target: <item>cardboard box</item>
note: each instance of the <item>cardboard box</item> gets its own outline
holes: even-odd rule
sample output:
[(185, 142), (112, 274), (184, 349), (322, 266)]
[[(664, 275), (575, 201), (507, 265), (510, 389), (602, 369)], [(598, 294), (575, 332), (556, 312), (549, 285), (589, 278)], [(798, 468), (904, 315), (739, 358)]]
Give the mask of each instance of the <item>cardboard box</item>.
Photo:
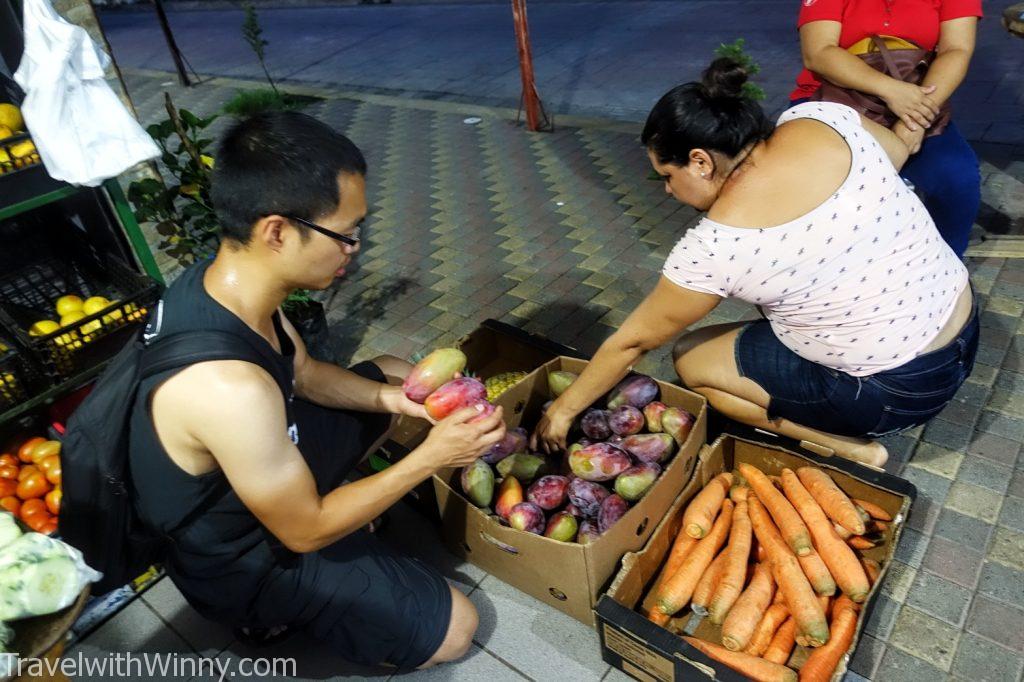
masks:
[[(675, 634), (688, 627), (691, 614), (688, 608), (671, 620), (667, 628), (655, 625), (636, 610), (661, 569), (665, 557), (679, 530), (682, 514), (690, 500), (710, 480), (723, 471), (732, 470), (739, 461), (752, 464), (771, 474), (777, 474), (785, 467), (794, 468), (810, 464), (826, 469), (840, 488), (852, 496), (876, 503), (893, 516), (884, 544), (862, 553), (882, 563), (882, 573), (863, 605), (852, 645), (833, 676), (833, 681), (841, 680), (868, 618), (898, 543), (916, 491), (911, 482), (838, 458), (823, 458), (806, 451), (797, 454), (795, 443), (787, 449), (725, 434), (702, 450), (694, 477), (675, 501), (643, 550), (623, 557), (623, 566), (597, 607), (603, 660), (637, 679), (667, 682), (694, 678), (696, 673), (719, 680), (741, 680), (746, 678), (696, 650)], [(720, 628), (703, 619), (691, 635), (720, 644)], [(806, 657), (807, 651), (797, 646), (788, 664), (797, 668)]]
[[(685, 409), (697, 417), (691, 433), (649, 492), (617, 523), (596, 541), (587, 545), (560, 542), (503, 526), (494, 516), (468, 502), (461, 494), (460, 473), (457, 469), (446, 470), (434, 476), (435, 491), (442, 520), (442, 536), (450, 551), (511, 585), (591, 626), (595, 624), (593, 606), (617, 569), (623, 553), (642, 548), (692, 474), (699, 450), (706, 437), (707, 406), (704, 397), (673, 385), (660, 381), (662, 402)], [(537, 423), (544, 403), (549, 400), (547, 372), (561, 369), (580, 373), (586, 365), (585, 361), (562, 356), (544, 365), (497, 400), (505, 411), (505, 421), (510, 428), (522, 425), (529, 430)]]

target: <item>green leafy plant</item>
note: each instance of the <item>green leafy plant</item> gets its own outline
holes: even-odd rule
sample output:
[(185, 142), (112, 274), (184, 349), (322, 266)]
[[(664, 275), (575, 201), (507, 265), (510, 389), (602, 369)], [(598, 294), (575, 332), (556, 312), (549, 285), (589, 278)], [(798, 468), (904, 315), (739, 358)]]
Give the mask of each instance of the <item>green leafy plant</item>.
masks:
[(288, 313), (295, 312), (315, 301), (310, 295), (309, 291), (305, 289), (297, 289), (290, 293), (282, 304), (282, 308)]
[(153, 222), (164, 241), (158, 246), (184, 264), (215, 252), (218, 242), (218, 223), (210, 196), (210, 175), (214, 160), (206, 152), (213, 143), (212, 139), (203, 136), (204, 131), (216, 120), (217, 115), (201, 118), (184, 109), (176, 110), (169, 95), (165, 93), (165, 105), (169, 118), (146, 129), (161, 150), (162, 175), (170, 178), (170, 182), (149, 178), (133, 182), (129, 186), (127, 194), (138, 222)]
[(263, 30), (259, 22), (258, 16), (256, 11), (252, 4), (247, 3), (244, 5), (245, 17), (242, 28), (243, 37), (256, 55), (259, 62), (273, 91), (278, 92), (275, 84), (268, 71), (265, 61), (265, 49), (270, 43), (262, 37)]
[[(745, 39), (739, 38), (732, 43), (719, 45), (715, 52), (717, 57), (730, 58), (742, 65), (751, 78), (760, 72), (760, 66), (745, 50)], [(757, 101), (765, 100), (766, 95), (763, 89), (749, 80), (743, 86), (743, 93), (745, 97)]]
[(315, 96), (299, 95), (278, 92), (267, 88), (261, 88), (252, 90), (242, 90), (236, 93), (223, 107), (224, 112), (241, 118), (245, 118), (262, 112), (300, 109), (323, 99)]

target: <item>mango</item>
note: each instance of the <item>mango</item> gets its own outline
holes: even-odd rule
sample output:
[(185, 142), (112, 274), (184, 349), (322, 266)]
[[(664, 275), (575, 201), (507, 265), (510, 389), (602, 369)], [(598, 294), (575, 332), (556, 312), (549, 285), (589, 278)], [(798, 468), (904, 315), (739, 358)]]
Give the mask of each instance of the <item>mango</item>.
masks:
[(627, 436), (638, 433), (642, 430), (645, 422), (643, 414), (639, 409), (630, 405), (623, 405), (609, 411), (608, 417), (608, 423), (611, 430), (616, 434), (622, 436)]
[(486, 389), (483, 383), (474, 378), (462, 377), (447, 382), (427, 396), (423, 404), (428, 415), (435, 420), (441, 420), (460, 409), (486, 400)]
[(569, 458), (570, 467), (573, 473), (580, 478), (589, 481), (605, 481), (613, 479), (631, 466), (631, 460), (625, 451), (607, 443), (595, 443), (573, 453)]
[(575, 539), (578, 529), (578, 523), (575, 517), (566, 511), (562, 511), (553, 515), (549, 521), (545, 530), (544, 535), (549, 538), (563, 542), (571, 542)]
[(625, 378), (610, 392), (607, 404), (608, 409), (613, 409), (626, 405), (641, 409), (656, 399), (659, 393), (658, 383), (651, 377), (640, 374), (635, 374)]
[(589, 519), (585, 519), (579, 524), (579, 528), (577, 536), (577, 542), (582, 545), (589, 544), (600, 537), (600, 532), (596, 523)]
[(584, 413), (581, 419), (580, 427), (586, 437), (595, 441), (602, 441), (608, 438), (611, 434), (611, 430), (608, 423), (607, 414), (604, 410), (596, 409), (591, 409)]
[(538, 479), (531, 484), (526, 494), (526, 499), (547, 511), (551, 511), (561, 507), (567, 500), (567, 491), (570, 481), (566, 476), (548, 475)]
[(675, 447), (675, 441), (669, 434), (661, 433), (635, 434), (624, 439), (622, 447), (636, 459), (642, 462), (662, 462), (670, 457)]
[(528, 436), (527, 431), (520, 426), (514, 429), (508, 430), (502, 440), (492, 446), (480, 457), (489, 464), (496, 464), (509, 455), (520, 452), (525, 452)]
[(662, 424), (662, 414), (668, 409), (666, 405), (659, 401), (653, 401), (643, 408), (643, 412), (646, 422), (647, 431), (654, 433), (658, 433), (663, 431)]
[(685, 441), (693, 427), (695, 421), (695, 417), (686, 411), (676, 407), (669, 407), (662, 415), (662, 423), (663, 431), (673, 437), (677, 444), (682, 445)]
[(620, 518), (626, 514), (629, 508), (629, 504), (624, 498), (617, 494), (612, 494), (603, 501), (598, 517), (598, 531), (603, 534), (617, 522)]
[(432, 352), (417, 364), (410, 372), (403, 383), (403, 389), (407, 397), (414, 402), (423, 404), (429, 395), (454, 378), (457, 373), (461, 373), (466, 366), (467, 358), (463, 352), (454, 348), (442, 348)]
[(598, 515), (602, 502), (611, 494), (608, 489), (597, 483), (578, 478), (574, 478), (570, 481), (567, 492), (571, 506), (575, 507), (584, 517), (594, 518)]
[(546, 467), (546, 460), (542, 457), (535, 455), (523, 453), (515, 453), (499, 461), (496, 467), (499, 474), (503, 477), (513, 476), (521, 482), (529, 482), (535, 479)]
[(476, 416), (468, 420), (468, 423), (476, 422), (486, 418), (494, 413), (497, 408), (491, 403), (485, 399), (471, 404), (471, 405), (479, 406), (479, 414)]
[(634, 502), (642, 498), (654, 484), (663, 470), (658, 464), (651, 462), (644, 462), (628, 469), (618, 476), (615, 481), (614, 488), (616, 493), (627, 501)]
[(518, 479), (513, 476), (506, 476), (502, 481), (498, 488), (495, 506), (496, 513), (502, 518), (507, 520), (512, 509), (518, 504), (524, 501), (524, 494), (523, 489)]
[(539, 535), (543, 533), (546, 527), (545, 516), (542, 510), (534, 504), (529, 502), (523, 502), (516, 505), (511, 511), (508, 518), (508, 522), (510, 526), (518, 530), (534, 533)]
[(477, 506), (482, 508), (490, 505), (494, 491), (495, 478), (491, 466), (477, 458), (471, 465), (464, 468), (461, 473), (461, 482), (463, 490), (469, 499)]
[(578, 378), (577, 374), (571, 372), (558, 370), (548, 373), (548, 384), (551, 395), (558, 397)]

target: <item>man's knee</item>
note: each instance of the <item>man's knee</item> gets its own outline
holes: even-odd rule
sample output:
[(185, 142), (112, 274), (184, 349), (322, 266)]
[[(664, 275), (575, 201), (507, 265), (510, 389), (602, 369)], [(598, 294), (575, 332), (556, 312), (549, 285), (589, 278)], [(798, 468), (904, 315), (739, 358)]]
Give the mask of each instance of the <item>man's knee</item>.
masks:
[(401, 380), (405, 379), (413, 368), (412, 364), (395, 356), (387, 355), (382, 355), (374, 358), (370, 361), (374, 364), (388, 377)]
[(475, 607), (464, 594), (454, 588), (450, 588), (452, 593), (452, 611), (445, 638), (441, 646), (431, 659), (430, 665), (458, 660), (468, 652), (472, 644), (479, 622), (479, 618)]

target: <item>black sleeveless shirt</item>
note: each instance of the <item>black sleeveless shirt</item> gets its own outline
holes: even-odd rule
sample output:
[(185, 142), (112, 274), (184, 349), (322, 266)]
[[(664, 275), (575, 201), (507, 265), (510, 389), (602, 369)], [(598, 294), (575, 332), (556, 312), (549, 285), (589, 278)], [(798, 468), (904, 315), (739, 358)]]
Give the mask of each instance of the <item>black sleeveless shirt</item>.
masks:
[[(260, 620), (254, 613), (254, 601), (265, 582), (295, 559), (262, 525), (234, 493), (220, 468), (202, 475), (188, 474), (171, 460), (155, 432), (150, 411), (150, 398), (153, 390), (183, 368), (174, 369), (141, 382), (130, 424), (130, 469), (136, 497), (135, 504), (142, 520), (171, 540), (166, 569), (190, 603), (206, 616), (229, 624), (248, 625)], [(298, 430), (293, 416), (294, 346), (275, 313), (274, 326), (282, 351), (278, 354), (268, 342), (206, 292), (203, 281), (211, 259), (191, 266), (166, 290), (143, 335), (148, 343), (163, 335), (200, 330), (217, 330), (235, 334), (255, 347), (264, 349), (267, 362), (277, 365), (263, 367), (282, 384), (290, 439), (298, 443)]]

